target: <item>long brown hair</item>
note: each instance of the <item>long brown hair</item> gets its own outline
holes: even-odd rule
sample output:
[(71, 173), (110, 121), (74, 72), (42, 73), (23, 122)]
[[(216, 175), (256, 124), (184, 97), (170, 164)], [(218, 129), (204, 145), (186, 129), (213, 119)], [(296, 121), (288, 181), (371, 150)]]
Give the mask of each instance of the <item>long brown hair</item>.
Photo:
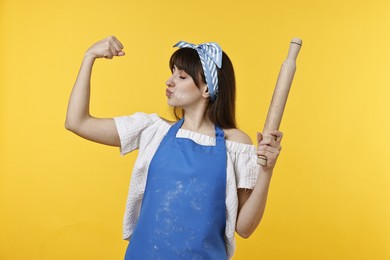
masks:
[[(206, 111), (206, 112), (210, 120), (215, 124), (223, 128), (236, 128), (235, 109), (236, 89), (235, 76), (233, 66), (229, 58), (225, 52), (223, 52), (222, 61), (222, 68), (218, 69), (218, 95), (213, 103), (210, 98)], [(169, 66), (172, 71), (175, 65), (179, 69), (184, 71), (192, 77), (196, 86), (199, 87), (201, 82), (206, 84), (205, 76), (199, 56), (196, 50), (191, 48), (182, 48), (175, 51), (170, 58)], [(184, 109), (177, 107), (173, 107), (173, 113), (177, 120), (178, 120), (184, 116)]]

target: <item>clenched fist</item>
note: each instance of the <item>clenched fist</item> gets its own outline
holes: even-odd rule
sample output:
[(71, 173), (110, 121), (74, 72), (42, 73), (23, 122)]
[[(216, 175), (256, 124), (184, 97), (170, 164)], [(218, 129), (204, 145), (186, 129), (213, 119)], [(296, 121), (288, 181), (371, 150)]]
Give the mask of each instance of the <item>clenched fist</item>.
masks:
[(110, 36), (94, 44), (87, 50), (85, 55), (88, 56), (95, 58), (103, 58), (112, 59), (114, 55), (115, 56), (123, 56), (126, 54), (121, 50), (124, 48), (120, 41), (114, 36)]
[(257, 144), (258, 146), (257, 151), (257, 155), (260, 156), (265, 156), (267, 159), (267, 165), (263, 168), (264, 170), (272, 172), (277, 160), (281, 150), (282, 150), (281, 144), (282, 136), (283, 138), (283, 133), (277, 130), (273, 130), (275, 131), (271, 131), (269, 136), (265, 136), (263, 137), (261, 133), (257, 133)]

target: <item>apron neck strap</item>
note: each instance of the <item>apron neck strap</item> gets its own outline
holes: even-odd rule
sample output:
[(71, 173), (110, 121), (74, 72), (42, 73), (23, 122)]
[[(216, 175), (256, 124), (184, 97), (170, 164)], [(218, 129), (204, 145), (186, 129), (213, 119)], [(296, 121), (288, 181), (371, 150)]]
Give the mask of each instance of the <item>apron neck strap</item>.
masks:
[(167, 136), (174, 137), (175, 137), (178, 131), (181, 127), (184, 122), (184, 117), (171, 126), (167, 134)]
[[(184, 122), (184, 117), (178, 121), (173, 125), (170, 128), (167, 134), (167, 136), (174, 137), (176, 137), (176, 135), (178, 131), (181, 127)], [(219, 126), (215, 125), (216, 140), (216, 144), (217, 146), (220, 144), (224, 144), (225, 140), (225, 137), (224, 132)]]

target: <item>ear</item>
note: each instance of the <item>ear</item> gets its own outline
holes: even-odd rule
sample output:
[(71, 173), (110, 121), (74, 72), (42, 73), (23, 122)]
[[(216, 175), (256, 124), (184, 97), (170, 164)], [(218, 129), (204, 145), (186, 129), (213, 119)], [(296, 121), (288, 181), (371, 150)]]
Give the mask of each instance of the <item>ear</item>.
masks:
[(202, 96), (207, 99), (208, 98), (210, 98), (210, 96), (208, 88), (206, 84), (205, 83), (202, 87)]

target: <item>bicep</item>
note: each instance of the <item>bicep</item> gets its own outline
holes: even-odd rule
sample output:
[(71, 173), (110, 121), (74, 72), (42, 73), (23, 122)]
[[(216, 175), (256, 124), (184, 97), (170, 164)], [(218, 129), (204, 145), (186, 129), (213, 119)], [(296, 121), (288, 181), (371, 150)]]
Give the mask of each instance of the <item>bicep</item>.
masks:
[(239, 188), (238, 190), (237, 188), (238, 202), (238, 211), (239, 213), (242, 207), (250, 196), (252, 192), (252, 190), (251, 189), (247, 189)]
[(82, 121), (77, 127), (73, 129), (68, 129), (81, 137), (82, 137), (88, 140), (102, 144), (120, 147), (120, 140), (119, 136), (114, 119), (112, 118), (99, 118), (89, 117)]

